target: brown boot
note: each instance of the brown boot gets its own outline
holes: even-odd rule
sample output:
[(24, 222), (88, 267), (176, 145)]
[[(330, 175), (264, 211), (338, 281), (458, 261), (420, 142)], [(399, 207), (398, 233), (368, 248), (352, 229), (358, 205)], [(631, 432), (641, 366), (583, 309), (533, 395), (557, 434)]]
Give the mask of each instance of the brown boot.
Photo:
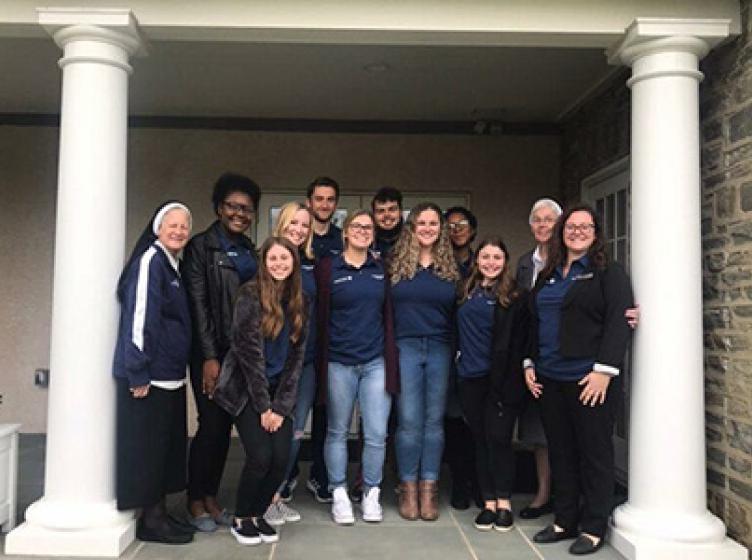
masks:
[(423, 520), (430, 521), (434, 521), (439, 517), (438, 504), (438, 481), (420, 481), (419, 486), (420, 515)]
[(417, 482), (413, 481), (411, 482), (402, 482), (399, 487), (399, 513), (404, 519), (411, 520), (417, 520), (419, 516), (418, 501), (418, 491)]

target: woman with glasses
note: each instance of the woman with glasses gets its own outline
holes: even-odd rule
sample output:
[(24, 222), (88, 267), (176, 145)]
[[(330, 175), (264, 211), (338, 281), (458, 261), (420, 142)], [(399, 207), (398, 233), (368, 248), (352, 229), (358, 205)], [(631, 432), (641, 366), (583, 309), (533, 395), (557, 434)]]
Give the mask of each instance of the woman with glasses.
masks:
[(396, 435), (396, 452), (400, 482), (399, 497), (399, 513), (407, 520), (423, 519), (429, 522), (438, 518), (438, 482), (444, 443), (443, 424), (447, 393), (447, 386), (453, 350), (453, 330), (456, 289), (460, 277), (441, 210), (434, 203), (417, 204), (411, 211), (391, 255), (389, 271), (395, 318), (395, 334), (399, 351), (400, 391), (398, 402), (398, 425)]
[(256, 279), (246, 283), (238, 290), (231, 333), (231, 348), (225, 359), (214, 394), (215, 401), (232, 417), (245, 450), (245, 463), (237, 489), (235, 517), (231, 532), (240, 544), (247, 545), (278, 542), (278, 535), (263, 517), (285, 475), (292, 438), (292, 421), (305, 348), (308, 303), (302, 291), (298, 248), (284, 238), (269, 237), (261, 247), (260, 269)]
[(135, 536), (140, 540), (170, 544), (183, 544), (194, 540), (191, 532), (166, 514), (165, 496), (185, 489), (186, 414), (185, 373), (190, 351), (191, 332), (190, 317), (184, 283), (179, 273), (178, 256), (189, 239), (191, 227), (191, 215), (187, 207), (178, 202), (169, 202), (159, 208), (138, 241), (118, 281), (117, 296), (122, 308), (113, 368), (117, 386), (117, 459), (116, 485), (117, 507), (121, 510), (141, 509)]
[(222, 362), (230, 347), (230, 335), (235, 297), (240, 285), (253, 278), (257, 271), (257, 260), (254, 245), (247, 235), (258, 205), (260, 194), (258, 185), (247, 177), (226, 172), (216, 182), (212, 196), (212, 203), (217, 219), (209, 228), (192, 239), (185, 250), (184, 274), (191, 307), (194, 334), (190, 373), (192, 388), (198, 412), (198, 428), (190, 447), (188, 470), (188, 505), (192, 523), (198, 530), (208, 532), (216, 530), (218, 524), (230, 525), (231, 517), (216, 500), (229, 446), (232, 418), (212, 400)]
[(525, 355), (529, 317), (525, 290), (517, 287), (510, 270), (508, 250), (499, 237), (488, 237), (479, 244), (470, 275), (461, 291), (460, 306), (457, 313), (458, 357), (457, 364), (458, 390), (464, 416), (470, 427), (475, 445), (477, 475), (483, 506), (474, 523), (476, 528), (483, 531), (494, 529), (503, 532), (511, 530), (514, 523), (510, 499), (514, 481), (515, 458), (511, 443), (516, 421), (524, 405), (526, 393), (522, 369), (522, 361)]
[(311, 212), (304, 204), (297, 202), (289, 202), (282, 206), (273, 232), (274, 237), (284, 237), (297, 248), (301, 264), (302, 289), (309, 303), (308, 324), (308, 333), (302, 371), (300, 376), (297, 396), (293, 419), (293, 437), (290, 452), (290, 458), (282, 485), (274, 497), (271, 504), (264, 517), (270, 525), (276, 526), (289, 522), (299, 522), (301, 517), (298, 511), (289, 506), (286, 502), (292, 499), (292, 491), (296, 483), (298, 455), (308, 416), (314, 403), (316, 392), (316, 384), (314, 362), (316, 339), (315, 322), (316, 283), (314, 273), (314, 254), (312, 248), (313, 229)]
[(585, 204), (567, 210), (558, 220), (552, 236), (546, 265), (540, 273), (532, 294), (531, 348), (533, 353), (526, 362), (525, 377), (528, 389), (539, 402), (549, 449), (553, 480), (556, 491), (554, 502), (554, 522), (533, 537), (537, 543), (550, 543), (577, 537), (569, 549), (572, 554), (587, 554), (597, 551), (603, 544), (609, 516), (613, 507), (614, 475), (614, 456), (612, 438), (620, 380), (619, 376), (630, 336), (630, 328), (625, 319), (625, 311), (633, 306), (630, 282), (622, 266), (608, 260), (599, 219), (593, 209)]
[(393, 333), (390, 295), (382, 263), (371, 254), (370, 249), (374, 239), (375, 222), (370, 211), (358, 210), (348, 217), (343, 226), (344, 251), (340, 254), (320, 260), (316, 269), (316, 281), (318, 293), (317, 314), (317, 341), (316, 363), (320, 392), (326, 390), (328, 423), (325, 451), (326, 465), (333, 494), (332, 517), (336, 524), (351, 525), (355, 521), (352, 505), (347, 490), (347, 439), (356, 400), (360, 411), (364, 436), (364, 445), (361, 458), (364, 491), (361, 505), (363, 521), (380, 522), (384, 516), (379, 500), (385, 454), (385, 442), (392, 395), (398, 391), (399, 373)]

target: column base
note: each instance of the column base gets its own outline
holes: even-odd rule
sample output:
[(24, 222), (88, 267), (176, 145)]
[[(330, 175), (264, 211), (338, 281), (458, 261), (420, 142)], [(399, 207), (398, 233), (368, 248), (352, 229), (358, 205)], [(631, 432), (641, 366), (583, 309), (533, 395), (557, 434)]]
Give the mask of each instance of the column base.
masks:
[(729, 538), (724, 538), (718, 542), (704, 544), (662, 540), (634, 534), (611, 526), (607, 539), (610, 545), (628, 560), (709, 560), (748, 560), (748, 553), (746, 548)]
[(5, 555), (59, 556), (74, 557), (119, 557), (133, 541), (135, 537), (136, 520), (132, 518), (122, 518), (118, 524), (73, 530), (46, 527), (28, 522), (22, 524), (5, 536)]

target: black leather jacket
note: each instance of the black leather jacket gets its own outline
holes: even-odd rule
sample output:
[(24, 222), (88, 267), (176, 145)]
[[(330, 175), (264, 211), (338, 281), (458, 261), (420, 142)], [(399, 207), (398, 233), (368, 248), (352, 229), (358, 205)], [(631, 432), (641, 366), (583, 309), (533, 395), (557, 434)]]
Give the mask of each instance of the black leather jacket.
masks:
[[(193, 360), (223, 359), (230, 347), (233, 309), (240, 282), (236, 268), (222, 247), (219, 239), (221, 224), (217, 220), (205, 231), (193, 237), (184, 252), (182, 273), (189, 297), (193, 327)], [(243, 237), (243, 241), (249, 249), (256, 251), (250, 239)]]

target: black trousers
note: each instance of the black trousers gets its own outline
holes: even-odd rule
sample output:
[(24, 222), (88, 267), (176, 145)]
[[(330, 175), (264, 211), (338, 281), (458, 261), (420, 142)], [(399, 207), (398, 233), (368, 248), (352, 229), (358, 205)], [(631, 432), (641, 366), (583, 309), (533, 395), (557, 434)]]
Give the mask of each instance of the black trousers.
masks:
[(240, 517), (258, 517), (264, 514), (285, 476), (288, 463), (293, 431), (291, 418), (285, 417), (282, 426), (274, 433), (267, 432), (261, 425), (260, 416), (249, 403), (235, 421), (236, 426), (245, 450), (246, 457), (237, 492), (235, 516)]
[(323, 488), (327, 488), (329, 483), (327, 470), (325, 465), (324, 454), (324, 444), (326, 439), (327, 429), (327, 420), (326, 405), (318, 404), (314, 403), (312, 414), (311, 437), (311, 445), (312, 463), (310, 469), (309, 478), (316, 480)]
[[(612, 379), (608, 389), (605, 403), (592, 407), (583, 405), (578, 399), (583, 388), (574, 381), (559, 381), (539, 376), (539, 381), (544, 386), (540, 400), (542, 420), (549, 445), (549, 455), (555, 492), (554, 507), (556, 524), (566, 530), (576, 530), (579, 522), (580, 530), (601, 538), (605, 535), (609, 517), (614, 505), (614, 456), (612, 439), (617, 401), (620, 390), (619, 377)], [(581, 497), (583, 502), (582, 515), (579, 509)]]
[(134, 398), (130, 392), (128, 380), (124, 378), (116, 378), (116, 493), (118, 510), (125, 510), (153, 506), (159, 502), (168, 494), (185, 490), (186, 471), (185, 466), (187, 440), (186, 431), (186, 390), (184, 386), (176, 390), (165, 390), (152, 386), (145, 398)]
[(477, 478), (482, 497), (486, 501), (510, 498), (515, 478), (515, 458), (512, 446), (512, 438), (516, 421), (519, 415), (519, 409), (512, 407), (502, 407), (491, 397), (488, 376), (477, 378), (462, 378), (458, 380), (459, 397), (464, 416), (471, 430), (475, 448)]
[(203, 361), (198, 360), (191, 363), (190, 372), (191, 383), (198, 413), (198, 428), (190, 446), (188, 465), (188, 500), (201, 500), (206, 497), (213, 497), (217, 496), (230, 444), (232, 421), (232, 416), (202, 393)]
[(458, 380), (455, 368), (453, 366), (449, 379), (447, 393), (447, 407), (444, 420), (445, 443), (443, 457), (450, 470), (453, 485), (464, 486), (467, 491), (474, 490), (477, 485), (475, 450), (472, 433), (462, 413), (458, 391)]

